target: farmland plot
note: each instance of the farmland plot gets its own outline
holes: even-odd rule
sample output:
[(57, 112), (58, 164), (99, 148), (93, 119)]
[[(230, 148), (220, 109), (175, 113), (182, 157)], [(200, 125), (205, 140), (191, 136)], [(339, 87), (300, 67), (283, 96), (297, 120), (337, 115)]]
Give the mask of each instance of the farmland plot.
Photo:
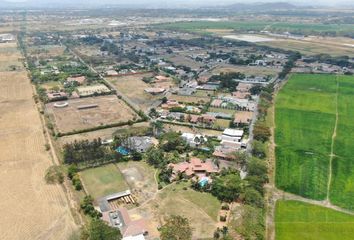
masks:
[[(70, 235), (77, 227), (70, 212), (70, 208), (63, 189), (57, 185), (49, 185), (45, 183), (44, 177), (46, 169), (52, 165), (49, 155), (44, 146), (45, 140), (39, 114), (34, 103), (32, 88), (25, 70), (13, 72), (4, 71), (0, 72), (0, 167), (1, 182), (0, 187), (1, 198), (0, 209), (2, 216), (0, 220), (0, 239), (68, 239)], [(0, 44), (0, 59), (4, 58), (3, 52), (11, 44)], [(2, 67), (12, 63), (0, 62)], [(14, 43), (12, 47), (17, 47)]]
[(349, 215), (326, 208), (296, 201), (278, 201), (276, 207), (275, 221), (276, 227), (276, 240), (291, 240), (295, 239), (310, 240), (324, 239), (329, 240), (348, 240), (353, 239), (354, 231), (354, 216)]
[(354, 77), (347, 76), (325, 75), (307, 75), (299, 74), (293, 76), (279, 94), (276, 100), (276, 129), (275, 133), (277, 162), (276, 169), (276, 185), (283, 190), (311, 198), (321, 200), (328, 199), (334, 204), (344, 208), (354, 209), (354, 133), (354, 96)]
[(276, 125), (275, 138), (277, 146), (276, 151), (277, 162), (276, 165), (276, 183), (278, 187), (287, 191), (315, 199), (325, 199), (327, 192), (329, 157), (331, 149), (331, 139), (335, 123), (335, 110), (336, 80), (334, 76), (312, 75), (294, 75), (289, 81), (279, 94), (276, 100)]

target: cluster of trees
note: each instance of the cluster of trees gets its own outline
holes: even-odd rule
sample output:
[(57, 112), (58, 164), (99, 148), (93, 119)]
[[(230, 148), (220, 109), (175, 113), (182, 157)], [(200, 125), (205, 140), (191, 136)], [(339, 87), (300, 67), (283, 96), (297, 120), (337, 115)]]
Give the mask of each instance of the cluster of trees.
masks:
[(99, 165), (103, 163), (111, 161), (116, 159), (116, 155), (115, 152), (103, 145), (100, 138), (91, 141), (85, 140), (79, 141), (75, 141), (72, 143), (68, 143), (63, 146), (63, 155), (64, 163), (68, 164), (72, 164), (79, 165), (77, 164), (90, 165)]
[(325, 63), (339, 66), (344, 67), (349, 67), (354, 68), (354, 64), (350, 59), (348, 56), (340, 56), (334, 57), (328, 54), (318, 54), (304, 59), (304, 62), (311, 63), (316, 62), (316, 61)]
[(103, 216), (102, 215), (102, 214), (94, 208), (93, 203), (93, 199), (90, 195), (86, 195), (80, 204), (80, 208), (83, 210), (84, 214), (88, 215), (89, 216), (94, 219), (98, 219)]
[(236, 86), (237, 88), (238, 82), (234, 80), (237, 79), (244, 79), (245, 77), (246, 76), (242, 73), (236, 72), (232, 72), (228, 73), (222, 73), (219, 75), (215, 75), (211, 76), (210, 81), (220, 81), (220, 87), (224, 89), (228, 89), (230, 91), (235, 91)]
[(301, 54), (298, 52), (294, 52), (289, 55), (288, 60), (283, 68), (283, 69), (278, 75), (278, 76), (280, 79), (284, 79), (294, 66), (296, 61), (301, 58)]
[(79, 170), (77, 166), (72, 164), (68, 168), (68, 175), (67, 173), (68, 178), (72, 181), (73, 187), (74, 185), (75, 190), (80, 191), (82, 188), (82, 184), (80, 178), (78, 174)]
[(80, 236), (80, 240), (121, 240), (122, 238), (121, 232), (120, 232), (118, 228), (111, 227), (106, 224), (106, 223), (99, 219), (92, 219), (89, 224), (85, 227), (83, 229)]
[(80, 38), (80, 41), (84, 43), (85, 44), (90, 45), (99, 44), (103, 43), (103, 39), (98, 37), (94, 35), (90, 35), (82, 38)]

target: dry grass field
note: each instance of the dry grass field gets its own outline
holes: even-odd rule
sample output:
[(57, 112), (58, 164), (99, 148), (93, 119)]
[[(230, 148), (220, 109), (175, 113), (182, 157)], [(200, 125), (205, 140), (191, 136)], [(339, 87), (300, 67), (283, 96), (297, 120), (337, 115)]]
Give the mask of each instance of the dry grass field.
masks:
[[(0, 192), (1, 196), (0, 207), (1, 214), (0, 223), (0, 239), (67, 239), (77, 227), (71, 214), (65, 194), (60, 186), (46, 184), (44, 178), (46, 169), (52, 165), (51, 157), (44, 149), (45, 140), (39, 114), (32, 98), (33, 94), (32, 87), (25, 71), (9, 72), (0, 71), (0, 78), (0, 172), (1, 177)], [(6, 59), (5, 49), (16, 47), (15, 44), (0, 44), (0, 59)], [(6, 69), (9, 63), (1, 60), (0, 64), (2, 69)]]
[(120, 170), (133, 193), (134, 196), (140, 204), (144, 202), (149, 199), (153, 198), (156, 193), (158, 189), (157, 183), (155, 179), (155, 174), (156, 170), (145, 162), (141, 161), (140, 162), (132, 161), (127, 162), (123, 162), (116, 164)]
[(20, 53), (17, 49), (17, 47), (15, 43), (1, 43), (0, 46), (0, 71), (10, 71), (10, 67), (12, 66), (16, 66), (16, 69), (21, 70), (23, 69), (23, 64), (18, 60), (22, 57)]
[(223, 64), (218, 67), (214, 69), (213, 68), (212, 74), (228, 73), (233, 72), (239, 72), (248, 75), (256, 75), (265, 76), (269, 75), (274, 76), (279, 72), (280, 72), (281, 68), (264, 67), (256, 66), (237, 66), (229, 64)]
[(141, 123), (136, 123), (132, 125), (127, 125), (119, 127), (116, 127), (104, 129), (93, 131), (77, 134), (72, 135), (64, 136), (60, 138), (60, 144), (63, 145), (66, 143), (70, 143), (75, 141), (75, 140), (79, 141), (88, 139), (89, 140), (93, 140), (98, 138), (105, 139), (111, 139), (115, 132), (123, 133), (127, 133), (127, 134), (131, 131), (142, 129), (148, 129), (149, 127), (149, 123), (147, 122), (139, 122)]
[(37, 47), (30, 47), (29, 50), (29, 54), (32, 55), (37, 55), (37, 57), (42, 58), (49, 58), (62, 55), (64, 53), (65, 47), (58, 45), (41, 45), (40, 47), (36, 46)]
[(198, 192), (188, 188), (189, 183), (183, 183), (177, 184), (173, 184), (159, 191), (155, 198), (137, 208), (130, 210), (130, 214), (150, 219), (151, 224), (157, 226), (163, 224), (165, 217), (172, 215), (182, 215), (190, 220), (190, 224), (193, 229), (193, 239), (212, 239), (213, 234), (217, 227), (217, 216), (221, 206), (221, 203), (213, 195), (206, 193)]
[(306, 40), (280, 39), (276, 41), (267, 42), (259, 43), (262, 45), (266, 45), (268, 46), (281, 48), (295, 51), (299, 51), (301, 53), (309, 55), (314, 55), (324, 53), (329, 54), (335, 56), (341, 56), (346, 55), (350, 57), (354, 57), (354, 47), (350, 46), (354, 44), (354, 40), (350, 42), (346, 40), (342, 40), (341, 38), (337, 39), (330, 39), (306, 38)]
[(147, 111), (155, 101), (156, 101), (163, 96), (159, 95), (154, 96), (144, 91), (147, 88), (153, 87), (151, 85), (146, 83), (142, 81), (143, 77), (153, 77), (152, 73), (145, 73), (147, 74), (142, 74), (126, 76), (118, 77), (107, 78), (107, 80), (111, 82), (114, 86), (134, 103), (143, 111)]
[(186, 56), (180, 55), (174, 55), (170, 57), (166, 60), (173, 62), (176, 65), (182, 65), (190, 67), (193, 69), (197, 69), (201, 67), (202, 65), (202, 64)]
[(186, 126), (181, 126), (173, 124), (166, 124), (165, 122), (164, 126), (164, 130), (167, 131), (181, 132), (182, 133), (184, 132), (196, 134), (203, 134), (209, 136), (218, 136), (223, 133), (222, 132), (222, 131), (213, 130), (209, 129), (193, 128)]
[[(122, 123), (130, 120), (134, 120), (138, 118), (137, 114), (121, 100), (114, 95), (105, 96), (82, 98), (59, 102), (56, 103), (68, 102), (69, 106), (62, 108), (53, 107), (55, 103), (50, 103), (46, 104), (46, 109), (51, 118), (53, 119), (57, 128), (60, 133), (64, 133), (86, 129), (117, 123)], [(78, 107), (93, 104), (97, 104), (97, 107), (79, 110)]]

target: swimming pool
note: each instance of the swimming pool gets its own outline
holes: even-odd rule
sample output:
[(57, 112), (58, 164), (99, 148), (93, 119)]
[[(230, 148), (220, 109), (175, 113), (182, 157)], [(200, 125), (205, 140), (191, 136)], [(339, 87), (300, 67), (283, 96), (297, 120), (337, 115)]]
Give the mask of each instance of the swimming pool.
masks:
[(199, 181), (199, 185), (202, 187), (203, 187), (208, 184), (209, 180), (209, 178), (205, 177), (203, 178)]
[(129, 153), (129, 150), (122, 146), (119, 146), (115, 151), (125, 156), (128, 155), (129, 155), (130, 151)]

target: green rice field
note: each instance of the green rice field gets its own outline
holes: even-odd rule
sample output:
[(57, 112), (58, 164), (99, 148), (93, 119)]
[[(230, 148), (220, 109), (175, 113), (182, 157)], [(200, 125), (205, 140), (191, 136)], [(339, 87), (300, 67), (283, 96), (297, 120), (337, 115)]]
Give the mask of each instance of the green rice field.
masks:
[(156, 26), (160, 28), (166, 28), (170, 29), (187, 31), (198, 32), (202, 32), (208, 29), (230, 29), (242, 31), (252, 30), (257, 31), (263, 30), (267, 26), (267, 30), (276, 31), (291, 31), (295, 32), (300, 31), (308, 34), (313, 33), (332, 32), (343, 33), (354, 32), (354, 24), (332, 24), (310, 23), (302, 23), (280, 22), (250, 21), (220, 21), (216, 22), (208, 21), (192, 21), (188, 22), (180, 22), (161, 24)]
[[(329, 198), (332, 203), (345, 208), (354, 209), (354, 153), (354, 124), (352, 120), (354, 116), (354, 77), (345, 76), (310, 74), (296, 74), (291, 77), (288, 82), (279, 93), (276, 99), (275, 116), (276, 127), (275, 131), (276, 153), (276, 185), (280, 189), (306, 197), (323, 201), (327, 196), (327, 187), (331, 170), (332, 175), (329, 193)], [(337, 124), (333, 145), (333, 158), (331, 168), (330, 164), (332, 145), (332, 136)], [(338, 107), (338, 120), (336, 123), (336, 115)]]
[(276, 240), (293, 240), (297, 239), (306, 240), (348, 240), (353, 239), (354, 233), (354, 216), (349, 215), (326, 208), (309, 204), (296, 201), (278, 201), (276, 206), (275, 221)]

